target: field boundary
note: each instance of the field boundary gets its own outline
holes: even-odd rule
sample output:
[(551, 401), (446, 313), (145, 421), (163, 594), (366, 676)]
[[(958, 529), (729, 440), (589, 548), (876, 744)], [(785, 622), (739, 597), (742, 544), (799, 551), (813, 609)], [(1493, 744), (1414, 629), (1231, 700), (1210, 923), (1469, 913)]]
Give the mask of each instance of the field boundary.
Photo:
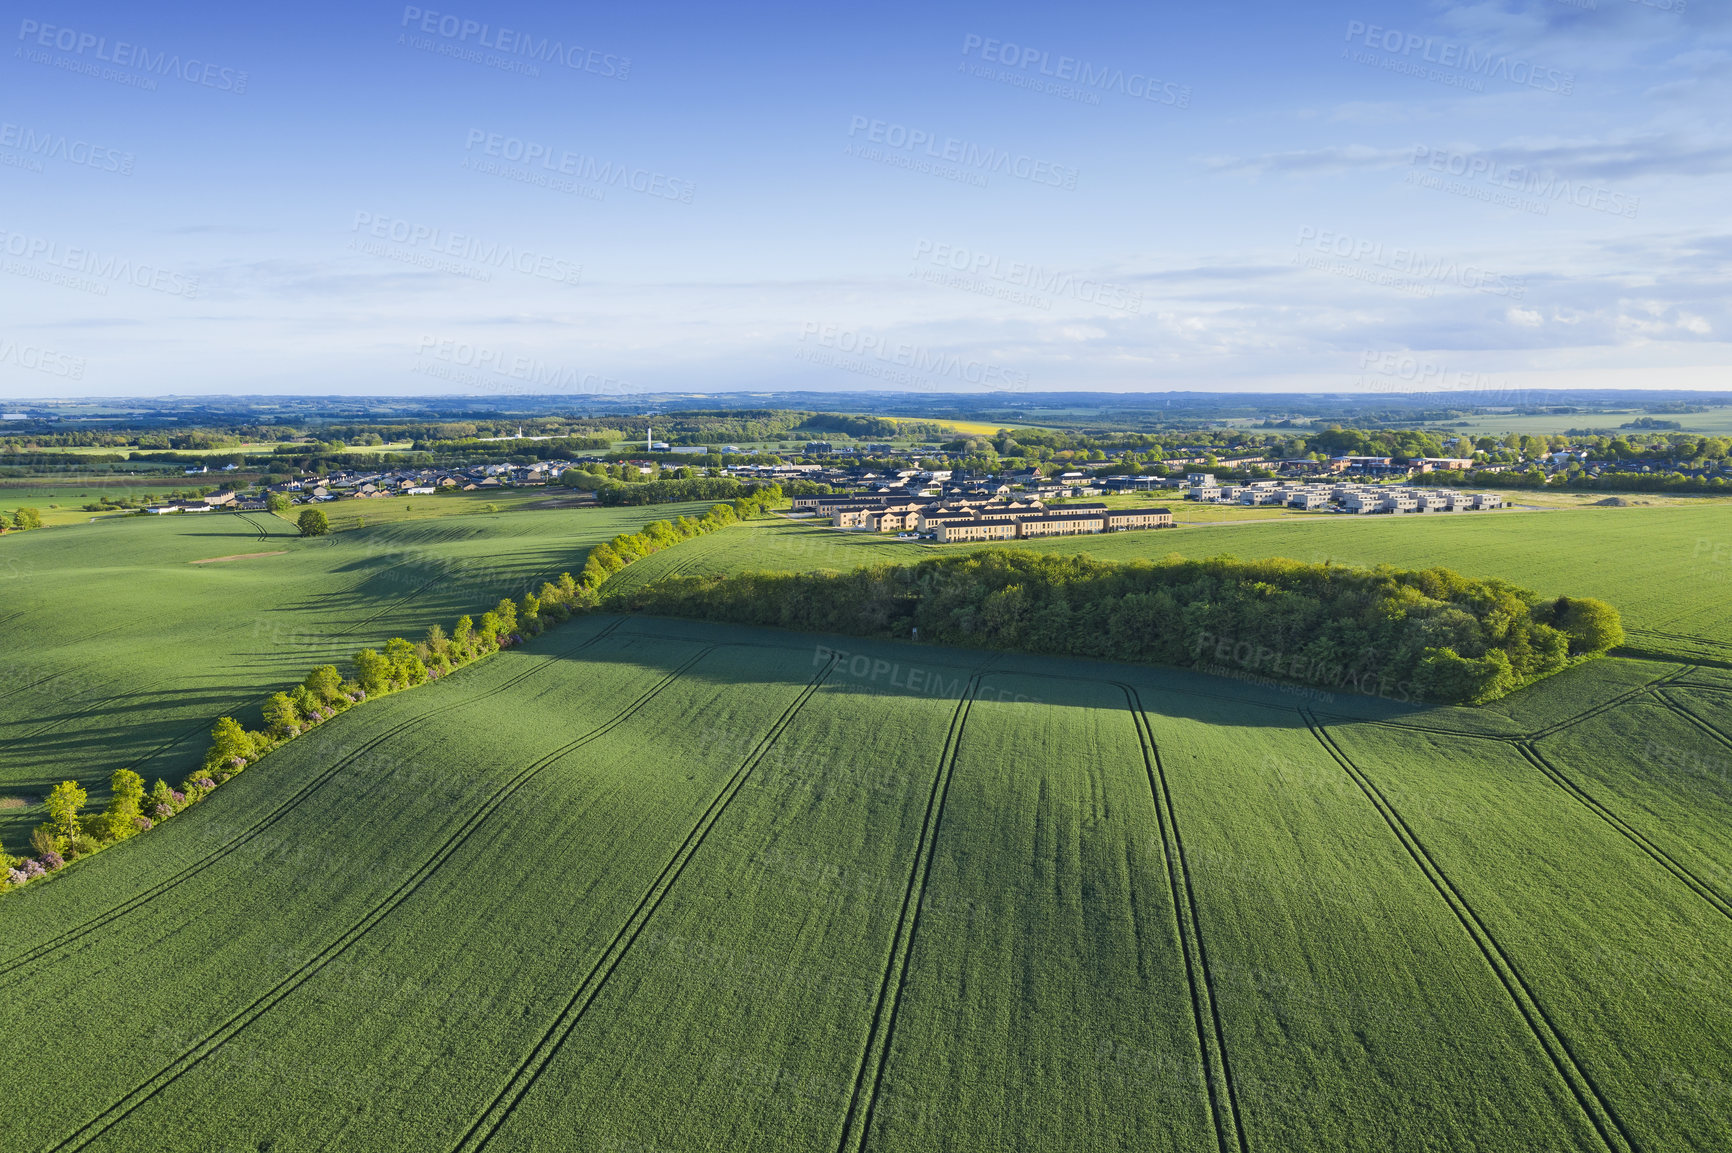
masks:
[(972, 675), (954, 711), (929, 796), (916, 855), (905, 889), (874, 1007), (872, 1019), (836, 1145), (839, 1153), (862, 1149), (868, 1136), (889, 1053), (919, 919), (919, 913), (929, 879), (940, 824), (968, 716), (986, 672), (984, 668)]
[(51, 1147), (52, 1153), (82, 1149), (219, 1050), (358, 941), (412, 895), (451, 858), (452, 853), (509, 798), (547, 767), (620, 725), (712, 651), (715, 646), (705, 646), (606, 721), (531, 763), (506, 780), (389, 894), (360, 916), (350, 927), (246, 1007), (229, 1017), (206, 1037), (129, 1092), (109, 1108)]
[(1176, 927), (1183, 952), (1205, 1082), (1221, 1153), (1248, 1153), (1248, 1146), (1201, 932), (1198, 910), (1173, 800), (1147, 713), (1136, 689), (1127, 683), (1111, 682), (1123, 692), (1136, 730), (1160, 832)]
[(1530, 763), (1561, 789), (1613, 829), (1724, 916), (1732, 920), (1732, 905), (1709, 885), (1580, 786), (1534, 746), (1526, 742), (1515, 742), (1515, 747)]
[(817, 693), (836, 665), (834, 656), (795, 697), (719, 791), (597, 959), (564, 1006), (499, 1091), (452, 1148), (456, 1150), (480, 1150), (491, 1141), (560, 1050), (588, 1008), (662, 903), (748, 776), (766, 756), (810, 698)]
[(1357, 785), (1480, 950), (1534, 1036), (1608, 1150), (1614, 1153), (1634, 1153), (1638, 1146), (1589, 1074), (1583, 1069), (1567, 1043), (1503, 949), (1400, 814), (1365, 773), (1357, 767), (1313, 715), (1302, 709), (1299, 713), (1318, 742)]

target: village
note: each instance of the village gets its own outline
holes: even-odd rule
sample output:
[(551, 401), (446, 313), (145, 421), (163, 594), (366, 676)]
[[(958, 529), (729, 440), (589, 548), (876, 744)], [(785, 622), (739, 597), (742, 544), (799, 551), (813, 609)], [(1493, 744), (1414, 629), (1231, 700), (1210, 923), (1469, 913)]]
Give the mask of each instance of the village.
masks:
[[(698, 467), (651, 457), (612, 462), (615, 468), (643, 479), (708, 475), (762, 483), (805, 482), (830, 489), (825, 495), (795, 497), (794, 511), (832, 518), (836, 528), (911, 533), (946, 541), (995, 540), (1172, 527), (1171, 510), (1164, 508), (1109, 509), (1103, 504), (1077, 503), (1091, 497), (1164, 490), (1189, 501), (1358, 514), (1480, 511), (1503, 507), (1497, 494), (1397, 483), (1410, 473), (1383, 458), (1339, 458), (1301, 478), (1222, 482), (1209, 472), (1099, 477), (1076, 469), (1050, 477), (1036, 470), (972, 471), (966, 469), (919, 467), (876, 469), (861, 464), (794, 462)], [(253, 489), (222, 485), (200, 497), (152, 504), (144, 510), (153, 514), (264, 510), (275, 493), (296, 504), (557, 486), (569, 471), (601, 463), (600, 456), (527, 463), (484, 463), (465, 466), (350, 469), (275, 481)], [(1420, 472), (1458, 465), (1454, 460), (1419, 461)], [(203, 468), (188, 468), (187, 476), (203, 476)]]

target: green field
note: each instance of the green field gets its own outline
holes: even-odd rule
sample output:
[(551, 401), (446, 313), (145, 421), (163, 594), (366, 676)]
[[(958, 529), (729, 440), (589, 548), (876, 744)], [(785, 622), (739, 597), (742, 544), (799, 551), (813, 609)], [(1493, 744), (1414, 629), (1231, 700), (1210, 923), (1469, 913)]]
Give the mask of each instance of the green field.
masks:
[[(1732, 625), (1724, 611), (1732, 506), (1701, 503), (1472, 517), (1303, 519), (1035, 543), (1119, 559), (1177, 552), (1447, 566), (1619, 604), (1642, 659), (1596, 659), (1482, 708), (1433, 707), (1179, 671), (609, 615), (585, 616), (438, 682), (353, 709), (284, 747), (163, 826), (0, 898), (0, 1052), (13, 1081), (0, 1106), (6, 1150), (1109, 1150), (1719, 1151), (1732, 1141)], [(477, 511), (431, 497), (455, 515), (379, 523), (308, 541), (266, 515), (136, 518), (8, 536), (0, 545), (7, 680), (0, 694), (0, 794), (32, 801), (67, 776), (97, 786), (119, 766), (176, 781), (199, 759), (214, 715), (254, 717), (261, 696), (318, 663), (490, 604), (505, 590), (580, 566), (590, 544), (690, 507)], [(833, 568), (943, 554), (946, 548), (769, 519), (695, 538), (625, 568), (609, 588), (677, 572)], [(0, 808), (9, 849), (20, 852), (39, 808)]]
[[(1174, 529), (1017, 542), (1019, 546), (1042, 552), (1087, 553), (1104, 560), (1159, 559), (1167, 555), (1277, 557), (1351, 565), (1444, 566), (1474, 577), (1498, 577), (1543, 593), (1600, 597), (1620, 607), (1635, 650), (1721, 663), (1732, 658), (1732, 615), (1722, 610), (1732, 592), (1732, 501), (1702, 500), (1655, 506), (1405, 517), (1310, 516), (1272, 523), (1193, 525)], [(908, 563), (949, 550), (987, 547), (991, 545), (939, 545), (794, 523), (755, 523), (734, 527), (646, 559), (614, 578), (620, 588), (632, 587), (669, 573), (703, 574), (753, 570), (844, 569), (877, 562)]]
[[(124, 767), (177, 783), (201, 759), (213, 718), (228, 713), (253, 717), (262, 698), (322, 663), (344, 660), (355, 650), (484, 609), (566, 570), (580, 570), (590, 544), (641, 526), (648, 517), (642, 509), (577, 509), (445, 516), (302, 539), (287, 521), (264, 514), (211, 513), (162, 517), (121, 517), (91, 525), (12, 534), (0, 542), (0, 797), (26, 802), (0, 809), (0, 835), (8, 852), (21, 852), (48, 789), (62, 779), (77, 779), (100, 796), (112, 771)], [(423, 503), (452, 513), (483, 507), (466, 499), (425, 497)], [(693, 504), (656, 510), (669, 515), (703, 508)], [(350, 502), (370, 506), (397, 506), (403, 501)]]
[(1642, 724), (1661, 741), (1725, 765), (1726, 747), (1667, 703), (1691, 700), (1712, 725), (1732, 721), (1725, 690), (1683, 667), (1600, 661), (1557, 677), (1558, 692), (1495, 718), (1343, 697), (1323, 701), (1178, 673), (663, 621), (592, 617), (428, 687), (355, 710), (287, 747), (166, 826), (1, 900), (0, 1037), (15, 1088), (0, 1105), (9, 1149), (1234, 1149), (1719, 1150), (1732, 1140), (1725, 1088), (1732, 1083), (1732, 888), (1725, 873), (1726, 782), (1654, 774), (1634, 744), (1603, 749), (1600, 734)]
[(1700, 413), (1673, 413), (1647, 414), (1634, 409), (1624, 412), (1523, 415), (1481, 414), (1445, 426), (1457, 434), (1476, 436), (1501, 436), (1511, 433), (1530, 435), (1561, 435), (1571, 428), (1615, 430), (1624, 424), (1652, 414), (1656, 419), (1678, 421), (1684, 431), (1724, 436), (1732, 433), (1732, 408), (1716, 407)]

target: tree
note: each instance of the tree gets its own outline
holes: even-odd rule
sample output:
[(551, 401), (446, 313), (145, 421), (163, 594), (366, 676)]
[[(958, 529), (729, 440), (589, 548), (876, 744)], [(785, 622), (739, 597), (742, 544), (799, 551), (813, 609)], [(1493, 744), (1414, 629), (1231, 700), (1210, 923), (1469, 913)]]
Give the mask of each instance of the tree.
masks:
[(294, 687), (288, 695), (299, 715), (304, 720), (313, 720), (315, 715), (322, 707), (323, 701), (310, 690), (306, 685), (302, 684)]
[(357, 679), (362, 689), (370, 696), (377, 695), (388, 690), (390, 686), (392, 668), (390, 660), (372, 648), (366, 648), (357, 653), (354, 659), (357, 672)]
[(278, 736), (287, 736), (292, 728), (298, 726), (301, 720), (300, 710), (293, 699), (286, 692), (277, 692), (269, 698), (263, 708), (263, 715), (266, 722)]
[(48, 819), (44, 826), (55, 840), (56, 848), (61, 850), (83, 832), (77, 815), (87, 800), (87, 792), (74, 781), (64, 781), (55, 787), (45, 801)]
[(39, 528), (43, 525), (39, 510), (33, 507), (20, 507), (13, 513), (12, 527), (19, 530)]
[(143, 778), (131, 769), (120, 769), (111, 775), (111, 798), (101, 818), (104, 839), (119, 840), (129, 837), (139, 830), (135, 823), (141, 815), (145, 791)]
[(309, 508), (301, 511), (297, 523), (302, 537), (314, 537), (326, 535), (329, 531), (329, 521), (321, 509)]
[(212, 746), (206, 757), (206, 769), (227, 772), (239, 771), (257, 752), (257, 745), (252, 735), (231, 717), (221, 717), (212, 729)]
[(1619, 612), (1606, 602), (1591, 598), (1560, 597), (1553, 607), (1553, 625), (1568, 635), (1570, 655), (1604, 652), (1623, 643), (1625, 636)]
[(387, 642), (383, 655), (390, 665), (392, 681), (412, 685), (424, 682), (427, 678), (427, 670), (411, 642), (396, 636)]
[(284, 493), (276, 492), (266, 495), (266, 509), (273, 514), (278, 514), (288, 511), (292, 505), (291, 499)]
[(309, 673), (303, 684), (305, 688), (322, 702), (327, 703), (335, 702), (342, 694), (342, 679), (335, 665), (326, 665), (315, 669)]

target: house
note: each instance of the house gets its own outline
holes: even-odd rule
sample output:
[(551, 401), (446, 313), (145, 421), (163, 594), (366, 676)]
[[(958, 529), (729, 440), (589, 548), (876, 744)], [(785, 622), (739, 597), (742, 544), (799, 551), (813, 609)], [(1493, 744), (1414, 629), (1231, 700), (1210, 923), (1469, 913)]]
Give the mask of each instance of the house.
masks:
[(1173, 518), (1170, 510), (1165, 508), (1144, 508), (1108, 511), (1106, 519), (1106, 531), (1126, 531), (1165, 528), (1173, 526)]

